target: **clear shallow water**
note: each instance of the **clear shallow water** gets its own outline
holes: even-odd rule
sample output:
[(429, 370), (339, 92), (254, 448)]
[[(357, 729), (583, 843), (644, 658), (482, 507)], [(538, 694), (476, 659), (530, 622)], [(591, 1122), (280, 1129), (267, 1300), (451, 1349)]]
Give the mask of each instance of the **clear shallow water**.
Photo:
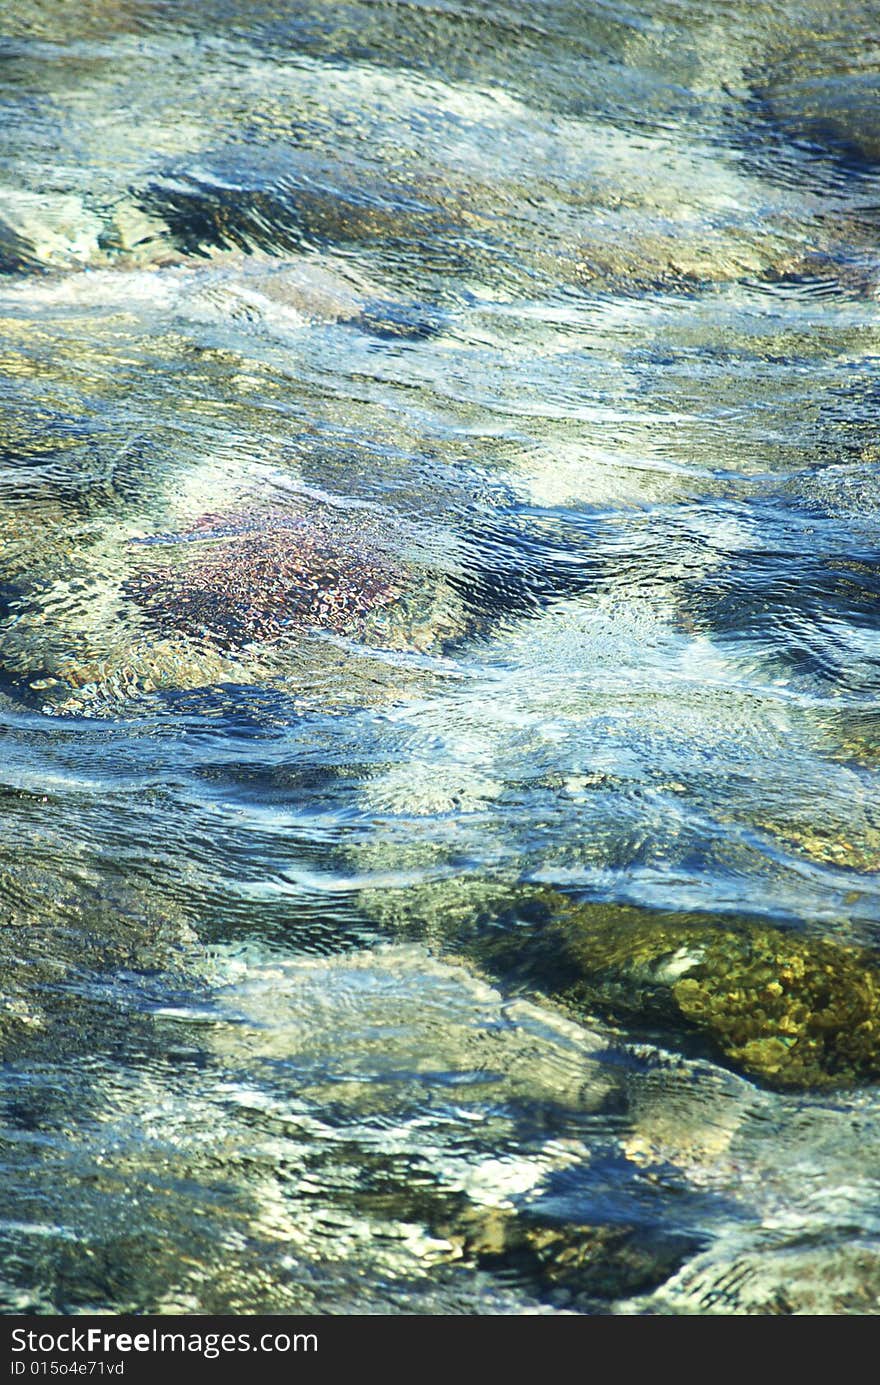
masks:
[[(566, 959), (510, 901), (567, 897), (619, 918), (781, 928), (787, 937), (878, 946), (877, 535), (878, 7), (728, 6), (100, 5), (90, 6), (0, 4), (4, 133), (0, 154), (0, 461), (2, 777), (2, 1302), (7, 1311), (874, 1313), (879, 1292), (877, 1087), (776, 1092), (665, 1018), (566, 1003)], [(332, 597), (348, 582), (365, 613), (261, 642), (215, 631), (230, 609), (270, 609), (252, 517), (274, 532), (295, 520), (336, 536), (319, 561)], [(196, 591), (214, 636), (180, 615), (181, 581)], [(228, 601), (213, 574), (237, 553)]]

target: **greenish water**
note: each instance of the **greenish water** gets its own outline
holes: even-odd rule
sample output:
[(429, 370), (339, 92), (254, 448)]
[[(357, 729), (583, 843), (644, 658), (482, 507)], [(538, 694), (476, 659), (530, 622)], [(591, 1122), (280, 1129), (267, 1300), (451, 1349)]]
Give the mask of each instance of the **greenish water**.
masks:
[(0, 0), (0, 786), (5, 812), (0, 848), (0, 1307), (7, 1312), (430, 1313), (876, 1313), (880, 1299), (880, 797), (878, 791), (880, 448), (880, 10), (875, 3), (554, 3), (18, 3)]

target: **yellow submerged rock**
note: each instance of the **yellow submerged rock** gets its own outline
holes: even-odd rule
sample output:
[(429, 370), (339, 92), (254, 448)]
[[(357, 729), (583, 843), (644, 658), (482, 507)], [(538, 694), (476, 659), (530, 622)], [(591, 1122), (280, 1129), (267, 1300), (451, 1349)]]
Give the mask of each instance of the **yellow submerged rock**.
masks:
[(710, 1057), (770, 1088), (796, 1090), (848, 1087), (880, 1080), (880, 951), (831, 936), (819, 938), (791, 928), (704, 913), (682, 914), (603, 902), (578, 902), (554, 888), (498, 883), (486, 886), (446, 880), (420, 889), (409, 885), (404, 892), (381, 890), (362, 896), (367, 911), (401, 936), (419, 937), (445, 954), (461, 957), (510, 988), (541, 994), (581, 1021), (599, 1017), (619, 1025), (625, 1038), (645, 1038)]

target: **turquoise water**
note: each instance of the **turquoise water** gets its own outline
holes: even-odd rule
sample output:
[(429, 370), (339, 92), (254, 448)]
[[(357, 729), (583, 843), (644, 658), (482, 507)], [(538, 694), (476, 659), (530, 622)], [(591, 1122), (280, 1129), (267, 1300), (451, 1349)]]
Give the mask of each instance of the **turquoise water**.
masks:
[(707, 4), (140, 3), (0, 3), (0, 722), (3, 738), (0, 1299), (4, 1312), (635, 1313), (875, 1313), (880, 1291), (880, 1101), (873, 1083), (782, 1092), (668, 1018), (565, 1001), (569, 961), (523, 898), (556, 915), (561, 896), (615, 918), (779, 929), (787, 939), (880, 946), (878, 435), (880, 384), (880, 13), (876, 4)]

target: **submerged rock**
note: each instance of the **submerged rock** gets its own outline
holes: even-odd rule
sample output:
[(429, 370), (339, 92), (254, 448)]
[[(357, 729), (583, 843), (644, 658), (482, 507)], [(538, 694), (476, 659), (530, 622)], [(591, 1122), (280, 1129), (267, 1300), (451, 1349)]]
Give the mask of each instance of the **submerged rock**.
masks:
[[(176, 504), (167, 495), (152, 534), (122, 522), (91, 525), (87, 543), (70, 534), (67, 549), (61, 536), (29, 575), (25, 564), (0, 634), (0, 661), (8, 677), (39, 695), (44, 712), (110, 715), (131, 700), (158, 691), (176, 692), (221, 685), (270, 687), (317, 705), (362, 705), (395, 696), (412, 679), (431, 675), (421, 656), (441, 655), (446, 642), (464, 633), (469, 616), (443, 574), (433, 571), (417, 537), (404, 523), (367, 505), (331, 497), (320, 499), (292, 491), (285, 478), (256, 467), (246, 483), (236, 484), (206, 466), (203, 476), (190, 475)], [(206, 513), (202, 507), (208, 497), (221, 507)]]
[(443, 314), (427, 305), (400, 299), (388, 285), (367, 276), (341, 256), (319, 251), (278, 254), (257, 250), (213, 247), (186, 254), (172, 243), (162, 222), (126, 205), (117, 206), (112, 224), (104, 226), (72, 200), (11, 194), (0, 223), (0, 276), (10, 276), (2, 286), (2, 307), (52, 313), (57, 310), (137, 315), (146, 323), (167, 325), (200, 338), (207, 328), (240, 334), (253, 332), (268, 339), (286, 338), (309, 326), (339, 324), (359, 329), (376, 338), (418, 338), (435, 334), (444, 326)]
[(648, 914), (634, 909), (576, 905), (555, 899), (553, 927), (578, 978), (565, 992), (567, 999), (622, 1016), (650, 1016), (697, 1033), (725, 1063), (776, 1089), (801, 1089), (851, 1085), (880, 1078), (880, 956), (868, 948), (796, 934), (766, 925)]
[(206, 638), (224, 649), (257, 640), (275, 641), (290, 633), (321, 629), (345, 632), (361, 627), (371, 610), (385, 606), (401, 594), (405, 579), (402, 570), (356, 535), (335, 532), (328, 519), (274, 512), (202, 516), (189, 530), (150, 541), (197, 550), (185, 555), (190, 561), (148, 566), (123, 583), (123, 592), (145, 612), (149, 623), (162, 631)]
[(880, 95), (880, 72), (860, 68), (856, 59), (847, 70), (828, 73), (820, 70), (771, 85), (764, 95), (771, 114), (791, 137), (844, 156), (858, 164), (876, 166), (880, 161), (880, 120), (878, 116), (878, 99)]
[(449, 886), (423, 889), (395, 919), (382, 899), (365, 895), (365, 904), (399, 931), (428, 938), (444, 951), (464, 956), (506, 985), (538, 991), (580, 1019), (598, 1017), (620, 1024), (628, 1038), (644, 1038), (716, 1060), (774, 1090), (846, 1087), (880, 1080), (880, 952), (834, 938), (818, 938), (752, 921), (655, 911), (606, 903), (579, 903), (552, 889), (500, 886), (456, 892)]

